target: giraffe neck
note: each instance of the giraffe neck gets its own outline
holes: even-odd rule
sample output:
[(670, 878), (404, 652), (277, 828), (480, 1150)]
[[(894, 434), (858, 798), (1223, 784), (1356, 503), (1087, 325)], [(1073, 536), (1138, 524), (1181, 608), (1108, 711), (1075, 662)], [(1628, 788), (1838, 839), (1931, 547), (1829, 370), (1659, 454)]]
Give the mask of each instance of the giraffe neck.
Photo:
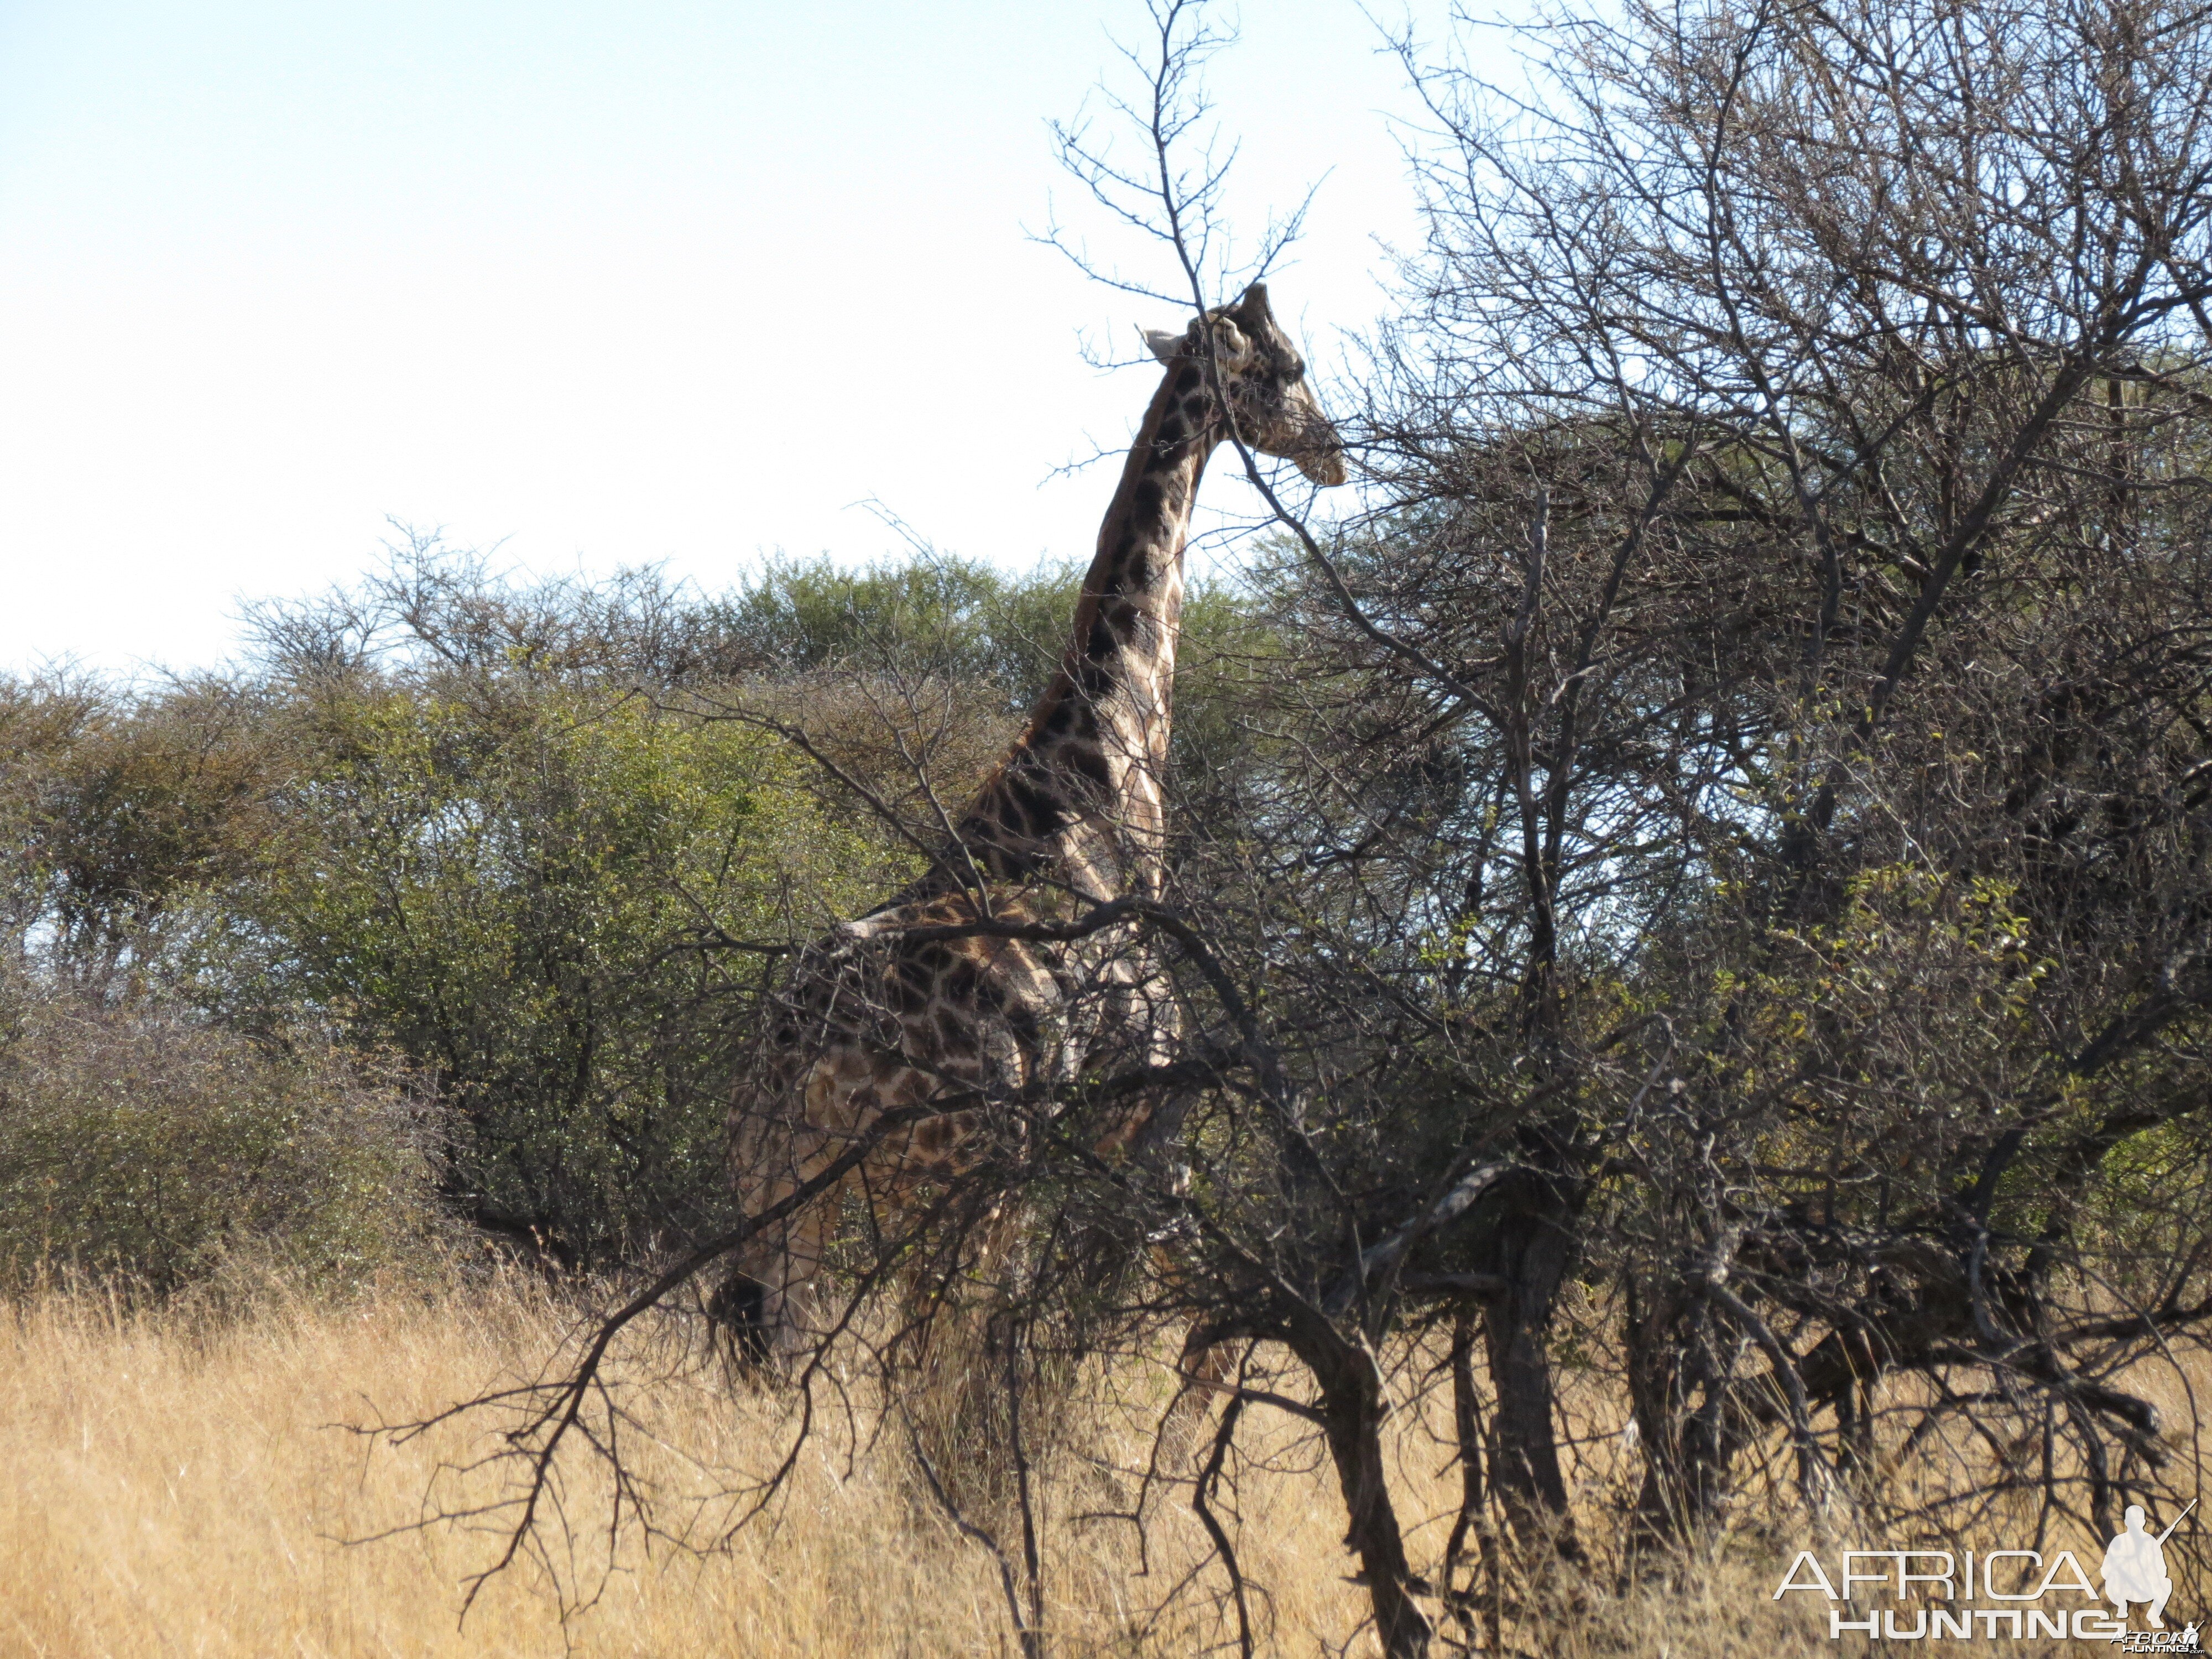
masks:
[(1172, 683), (1183, 594), (1183, 551), (1190, 514), (1205, 464), (1219, 435), (1198, 365), (1172, 363), (1152, 401), (1100, 530), (1096, 555), (1085, 579), (1063, 665), (1032, 710), (1026, 729), (982, 791), (959, 829), (960, 838), (996, 875), (1025, 877), (1056, 859), (1070, 866), (1060, 873), (1079, 890), (1103, 898), (1136, 888), (1156, 890), (1163, 820), (1161, 783), (1170, 728)]

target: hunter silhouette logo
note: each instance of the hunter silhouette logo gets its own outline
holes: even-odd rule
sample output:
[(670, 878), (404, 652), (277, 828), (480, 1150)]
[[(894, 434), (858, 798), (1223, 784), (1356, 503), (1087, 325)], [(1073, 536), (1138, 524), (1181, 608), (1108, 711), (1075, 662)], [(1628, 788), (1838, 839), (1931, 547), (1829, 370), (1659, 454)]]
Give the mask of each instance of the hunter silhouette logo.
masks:
[[(2068, 1638), (2104, 1642), (2127, 1652), (2201, 1654), (2198, 1629), (2192, 1620), (2179, 1632), (2167, 1630), (2162, 1616), (2172, 1588), (2162, 1547), (2197, 1504), (2193, 1500), (2160, 1533), (2148, 1533), (2144, 1509), (2132, 1504), (2101, 1559), (2101, 1595), (2073, 1550), (2060, 1550), (2047, 1559), (2040, 1551), (1849, 1550), (1842, 1553), (1840, 1572), (1832, 1579), (1814, 1551), (1800, 1551), (1773, 1591), (1774, 1601), (1791, 1593), (1811, 1593), (1843, 1605), (1829, 1610), (1829, 1636), (1838, 1641), (1849, 1632), (1876, 1640)], [(2142, 1606), (2148, 1629), (2130, 1628), (2130, 1610)]]
[(2130, 1505), (2124, 1514), (2124, 1529), (2112, 1539), (2103, 1559), (2102, 1577), (2106, 1598), (2114, 1605), (2121, 1620), (2126, 1620), (2131, 1602), (2148, 1602), (2147, 1622), (2153, 1630), (2165, 1629), (2161, 1615), (2172, 1587), (2163, 1560), (2163, 1546), (2179, 1522), (2196, 1505), (2194, 1500), (2154, 1539), (2145, 1533), (2145, 1512), (2140, 1505)]

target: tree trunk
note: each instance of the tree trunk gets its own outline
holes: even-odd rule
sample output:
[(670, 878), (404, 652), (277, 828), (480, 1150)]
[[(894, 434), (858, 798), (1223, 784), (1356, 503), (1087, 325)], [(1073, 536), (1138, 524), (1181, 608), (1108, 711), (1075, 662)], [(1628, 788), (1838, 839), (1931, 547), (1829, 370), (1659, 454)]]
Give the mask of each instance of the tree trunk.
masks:
[(1305, 1322), (1291, 1336), (1291, 1346), (1312, 1372), (1320, 1389), (1323, 1427), (1335, 1465), (1348, 1516), (1346, 1546), (1357, 1553), (1385, 1655), (1390, 1659), (1425, 1659), (1433, 1632), (1431, 1621), (1413, 1597), (1420, 1583), (1411, 1571), (1388, 1487), (1380, 1431), (1389, 1406), (1373, 1353), (1323, 1322)]
[(1678, 1277), (1669, 1276), (1651, 1285), (1630, 1274), (1627, 1284), (1626, 1356), (1629, 1386), (1645, 1470), (1630, 1529), (1632, 1557), (1703, 1536), (1717, 1521), (1738, 1435), (1728, 1418), (1733, 1407), (1728, 1379), (1715, 1362), (1711, 1311)]
[(1580, 1206), (1552, 1181), (1536, 1181), (1515, 1195), (1520, 1200), (1498, 1220), (1492, 1241), (1492, 1269), (1506, 1286), (1484, 1304), (1484, 1333), (1496, 1404), (1492, 1429), (1491, 1479), (1513, 1532), (1526, 1550), (1549, 1549), (1571, 1560), (1583, 1554), (1573, 1531), (1557, 1449), (1553, 1384), (1546, 1334), (1559, 1286), (1573, 1255), (1572, 1224)]

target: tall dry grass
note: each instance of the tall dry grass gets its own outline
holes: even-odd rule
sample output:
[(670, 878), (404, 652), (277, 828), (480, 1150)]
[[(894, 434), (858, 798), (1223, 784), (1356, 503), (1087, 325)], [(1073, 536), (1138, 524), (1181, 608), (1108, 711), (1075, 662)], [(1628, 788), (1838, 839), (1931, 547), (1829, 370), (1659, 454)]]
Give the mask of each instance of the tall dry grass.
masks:
[[(51, 1291), (5, 1305), (9, 1381), (0, 1414), (7, 1455), (0, 1478), (0, 1653), (46, 1656), (999, 1655), (1014, 1650), (996, 1563), (950, 1525), (886, 1436), (866, 1455), (866, 1414), (825, 1419), (781, 1497), (723, 1547), (698, 1553), (625, 1531), (608, 1557), (604, 1486), (579, 1467), (562, 1489), (576, 1536), (552, 1564), (527, 1560), (491, 1583), (461, 1624), (462, 1582), (498, 1552), (489, 1523), (391, 1530), (498, 1496), (500, 1472), (454, 1470), (486, 1450), (485, 1424), (455, 1423), (394, 1449), (344, 1426), (419, 1416), (537, 1370), (574, 1328), (574, 1310), (519, 1279), (460, 1289), (399, 1285), (343, 1306), (280, 1288), (153, 1312), (96, 1293)], [(1222, 1650), (1235, 1631), (1204, 1536), (1179, 1493), (1155, 1495), (1143, 1560), (1129, 1524), (1096, 1515), (1129, 1507), (1162, 1385), (1146, 1368), (1126, 1364), (1100, 1394), (1120, 1402), (1062, 1427), (1088, 1456), (1059, 1455), (1043, 1473), (1048, 1635), (1058, 1655), (1179, 1656)], [(1226, 1517), (1251, 1580), (1263, 1652), (1370, 1652), (1332, 1475), (1297, 1423), (1253, 1418)], [(1810, 1609), (1768, 1599), (1784, 1540), (1772, 1540), (1666, 1591), (1615, 1600), (1603, 1583), (1514, 1627), (1522, 1653), (1723, 1659), (1839, 1652)], [(734, 1490), (773, 1465), (788, 1443), (788, 1399), (730, 1389), (711, 1368), (660, 1363), (634, 1401), (651, 1430), (632, 1453), (666, 1497), (660, 1518), (708, 1543), (727, 1522)], [(1457, 1481), (1419, 1409), (1405, 1413), (1396, 1472), (1419, 1560), (1437, 1557)], [(1585, 1523), (1595, 1534), (1617, 1517), (1601, 1480), (1585, 1489)], [(563, 1620), (558, 1580), (597, 1599)]]

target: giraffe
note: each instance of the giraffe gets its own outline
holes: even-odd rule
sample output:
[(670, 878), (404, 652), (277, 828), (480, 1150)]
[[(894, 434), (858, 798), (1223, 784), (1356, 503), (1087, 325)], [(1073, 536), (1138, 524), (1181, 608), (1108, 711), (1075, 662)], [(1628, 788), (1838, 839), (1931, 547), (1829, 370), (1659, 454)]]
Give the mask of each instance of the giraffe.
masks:
[[(769, 1063), (732, 1107), (731, 1177), (749, 1214), (780, 1201), (829, 1165), (894, 1108), (918, 1114), (849, 1172), (878, 1215), (900, 1209), (921, 1183), (973, 1164), (981, 1113), (964, 1102), (1120, 1063), (1164, 1063), (1181, 1032), (1176, 1012), (1132, 927), (1119, 926), (1061, 945), (959, 933), (964, 926), (1069, 920), (1095, 903), (1161, 895), (1164, 775), (1188, 521), (1207, 457), (1229, 435), (1224, 398), (1248, 447), (1294, 461), (1318, 485), (1344, 482), (1343, 446), (1305, 383), (1305, 364), (1272, 314), (1265, 285), (1254, 283), (1235, 304), (1203, 313), (1182, 333), (1147, 331), (1146, 344), (1165, 368), (1125, 463), (1079, 597), (1064, 660), (1015, 741), (963, 814), (933, 870), (881, 906), (807, 948), (768, 1034)], [(804, 1352), (819, 1335), (811, 1293), (838, 1209), (831, 1192), (752, 1241), (714, 1299), (714, 1310), (752, 1359), (778, 1363)], [(1126, 1148), (1154, 1109), (1142, 1098), (1112, 1121), (1097, 1144), (1102, 1154)]]

